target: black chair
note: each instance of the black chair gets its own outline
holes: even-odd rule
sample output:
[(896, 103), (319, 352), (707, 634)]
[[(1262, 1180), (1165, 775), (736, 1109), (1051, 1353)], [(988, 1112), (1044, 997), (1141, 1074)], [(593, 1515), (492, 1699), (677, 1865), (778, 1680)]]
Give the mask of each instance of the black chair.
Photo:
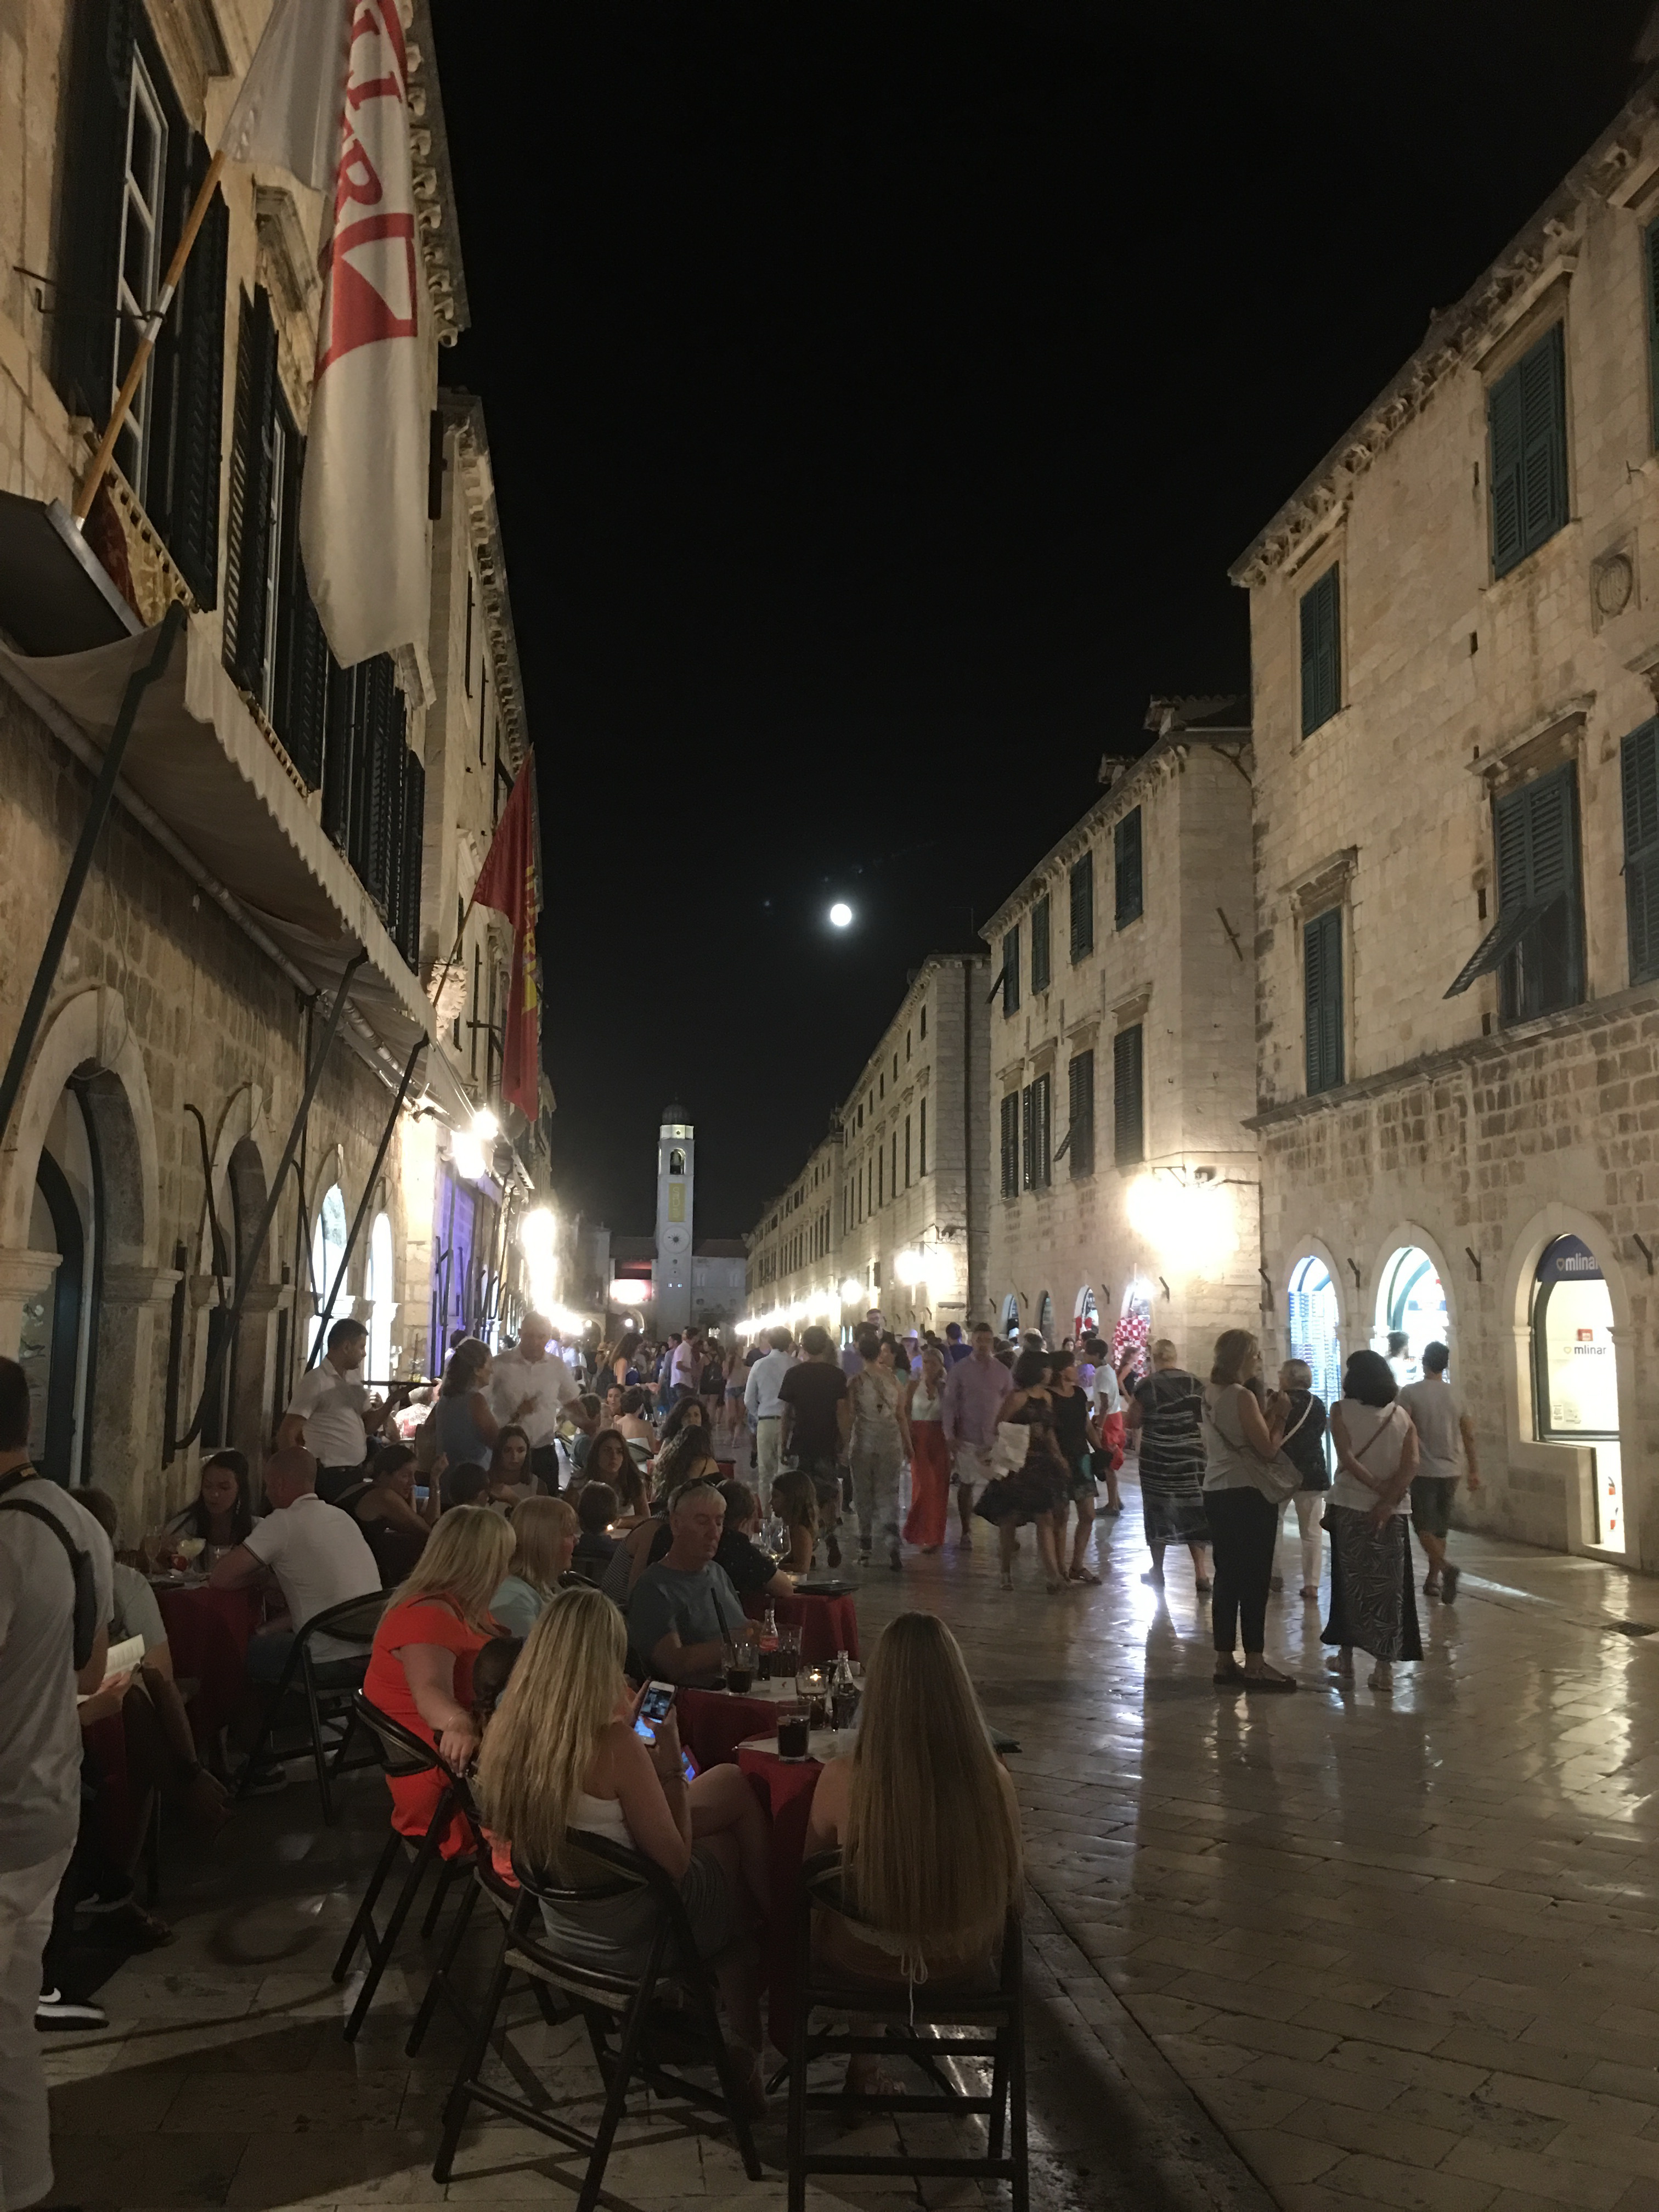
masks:
[[(429, 1867), (436, 1860), (440, 1874), (421, 1933), (432, 1934), (450, 1887), (458, 1875), (468, 1877), (459, 1916), (459, 1934), (464, 1936), (476, 1893), (470, 1878), (483, 1849), (477, 1820), (467, 1785), (435, 1749), (380, 1710), (359, 1690), (352, 1698), (353, 1715), (375, 1743), (380, 1764), (389, 1780), (436, 1771), (444, 1784), (426, 1832), (416, 1840), (389, 1824), (387, 1838), (331, 1974), (336, 1984), (345, 1981), (360, 1944), (365, 1949), (370, 1964), (343, 2032), (347, 2042), (355, 2041)], [(374, 1911), (400, 1851), (410, 1862), (385, 1930), (377, 1928)], [(471, 1831), (468, 1850), (448, 1860), (441, 1856), (441, 1846), (458, 1811)], [(437, 2001), (430, 1988), (406, 2048), (414, 2056)]]
[[(433, 2169), (434, 2179), (447, 2184), (470, 2106), (476, 2102), (589, 2156), (575, 2212), (594, 2212), (630, 2081), (637, 2078), (659, 2094), (721, 2112), (731, 2120), (748, 2178), (760, 2180), (762, 2171), (729, 2050), (720, 2026), (712, 1970), (696, 1954), (688, 1917), (677, 1886), (654, 1862), (607, 1838), (572, 1830), (571, 1846), (598, 1863), (595, 1878), (580, 1885), (532, 1877), (514, 1860), (520, 1892), (504, 1932), (501, 1953), (444, 2110), (444, 2131)], [(562, 1994), (583, 2017), (607, 2097), (596, 2132), (591, 2135), (481, 2078), (497, 2015), (515, 1972)], [(564, 1954), (541, 1916), (543, 1902), (565, 1912), (641, 1893), (650, 1894), (657, 1907), (644, 1968), (636, 1975), (604, 1968)], [(691, 2082), (665, 2063), (713, 2064), (720, 2086), (719, 2096)]]
[[(362, 1685), (375, 1632), (388, 1602), (388, 1593), (378, 1590), (318, 1613), (297, 1632), (262, 1729), (237, 1785), (238, 1800), (246, 1794), (261, 1762), (268, 1758), (281, 1763), (309, 1756), (314, 1764), (325, 1819), (331, 1826), (337, 1814), (332, 1784), (340, 1775), (380, 1763), (377, 1747), (354, 1759), (347, 1757), (358, 1723), (352, 1701)], [(303, 1698), (307, 1723), (306, 1736), (284, 1746), (276, 1741), (276, 1730), (284, 1706), (295, 1698)], [(362, 1656), (347, 1661), (316, 1659), (312, 1647), (319, 1635), (362, 1646)], [(345, 1723), (331, 1751), (325, 1739), (325, 1727)], [(334, 1680), (320, 1680), (319, 1669), (327, 1666)]]
[[(867, 1983), (815, 1967), (811, 1932), (813, 1908), (830, 1909), (858, 1926), (842, 1889), (840, 1852), (828, 1852), (808, 1860), (802, 1871), (798, 1999), (791, 2038), (787, 2132), (788, 2212), (805, 2212), (808, 2176), (889, 2175), (1008, 2180), (1014, 2212), (1030, 2212), (1022, 1942), (1019, 1919), (1011, 1912), (1005, 1927), (997, 1984)], [(812, 2151), (807, 2142), (807, 2116), (813, 2112), (847, 2113), (987, 2114), (988, 2148), (984, 2159), (927, 2154), (850, 2154)], [(929, 2093), (893, 2094), (807, 2089), (807, 2069), (813, 2058), (831, 2053), (908, 2058), (936, 2087)], [(988, 2096), (968, 2094), (951, 2081), (945, 2063), (968, 2058), (991, 2058), (994, 2072)], [(815, 2008), (876, 2018), (888, 2023), (885, 2034), (817, 2031), (810, 2024)], [(945, 2036), (938, 2030), (972, 2024), (981, 2031), (969, 2037)]]

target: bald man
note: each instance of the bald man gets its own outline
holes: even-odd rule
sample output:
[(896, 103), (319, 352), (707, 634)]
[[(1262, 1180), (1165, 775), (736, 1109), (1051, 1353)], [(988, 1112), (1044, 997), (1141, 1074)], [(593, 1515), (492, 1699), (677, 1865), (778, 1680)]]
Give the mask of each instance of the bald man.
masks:
[[(251, 1640), (246, 1656), (247, 1674), (255, 1684), (273, 1685), (279, 1680), (296, 1634), (316, 1613), (380, 1589), (380, 1572), (358, 1522), (316, 1495), (317, 1462), (311, 1453), (298, 1446), (278, 1449), (264, 1462), (263, 1479), (268, 1512), (254, 1526), (247, 1538), (216, 1563), (210, 1575), (210, 1587), (234, 1589), (273, 1577), (281, 1592), (287, 1619), (268, 1626)], [(350, 1662), (361, 1667), (362, 1653), (325, 1637), (313, 1640), (312, 1655), (316, 1662)], [(319, 1679), (328, 1680), (327, 1668), (319, 1666)]]

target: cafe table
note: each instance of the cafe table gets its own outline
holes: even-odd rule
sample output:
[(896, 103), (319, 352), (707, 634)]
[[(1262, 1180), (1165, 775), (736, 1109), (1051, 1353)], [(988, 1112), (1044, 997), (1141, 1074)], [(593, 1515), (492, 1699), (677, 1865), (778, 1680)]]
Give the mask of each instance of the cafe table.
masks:
[(769, 1604), (779, 1626), (799, 1626), (802, 1633), (801, 1657), (807, 1664), (831, 1664), (843, 1650), (851, 1660), (860, 1658), (858, 1623), (854, 1594), (849, 1591), (829, 1596), (800, 1592), (785, 1596), (771, 1596), (763, 1591), (744, 1595), (744, 1613), (752, 1620), (762, 1620)]
[(264, 1592), (249, 1587), (222, 1590), (193, 1580), (161, 1576), (151, 1582), (167, 1635), (175, 1680), (194, 1680), (198, 1686), (187, 1707), (198, 1749), (210, 1746), (236, 1708), (246, 1682), (245, 1653), (264, 1613)]
[(805, 1847), (813, 1794), (823, 1764), (850, 1753), (854, 1739), (853, 1731), (812, 1730), (805, 1759), (786, 1760), (778, 1756), (775, 1727), (738, 1745), (738, 1763), (768, 1811), (771, 1831), (772, 1909), (768, 1934), (768, 2037), (777, 2050), (787, 2052), (793, 2019), (799, 1961), (799, 1917)]

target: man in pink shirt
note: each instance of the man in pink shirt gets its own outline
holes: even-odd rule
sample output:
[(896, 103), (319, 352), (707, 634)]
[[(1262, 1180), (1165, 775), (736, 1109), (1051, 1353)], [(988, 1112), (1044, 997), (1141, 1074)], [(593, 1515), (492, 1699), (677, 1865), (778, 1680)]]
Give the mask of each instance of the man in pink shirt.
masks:
[(970, 1355), (949, 1367), (942, 1390), (940, 1422), (945, 1441), (951, 1452), (960, 1525), (959, 1547), (971, 1549), (971, 1515), (975, 1490), (991, 1479), (990, 1449), (995, 1441), (1002, 1404), (1014, 1388), (1010, 1370), (994, 1358), (994, 1332), (988, 1322), (974, 1327)]

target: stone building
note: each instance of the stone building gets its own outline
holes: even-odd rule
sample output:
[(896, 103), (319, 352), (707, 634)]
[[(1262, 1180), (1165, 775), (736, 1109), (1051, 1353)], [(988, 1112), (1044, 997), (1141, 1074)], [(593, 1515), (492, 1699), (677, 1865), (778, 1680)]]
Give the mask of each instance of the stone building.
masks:
[(1264, 1264), (1275, 1348), (1305, 1348), (1328, 1375), (1340, 1352), (1398, 1336), (1402, 1372), (1431, 1336), (1445, 1337), (1484, 1447), (1484, 1483), (1470, 1516), (1532, 1542), (1659, 1563), (1659, 119), (1650, 77), (1533, 220), (1427, 332), (1416, 352), (1255, 539), (1232, 573), (1250, 591), (1255, 685), (1257, 1023)]
[[(297, 559), (297, 518), (317, 313), (319, 199), (281, 174), (228, 168), (84, 538), (66, 512), (110, 402), (134, 318), (146, 312), (264, 17), (263, 0), (23, 0), (5, 32), (0, 119), (0, 1037), (15, 1038), (129, 670), (153, 655), (163, 611), (177, 602), (187, 617), (167, 674), (147, 695), (0, 1152), (0, 1351), (22, 1357), (37, 1386), (37, 1452), (52, 1474), (112, 1487), (134, 1530), (188, 1491), (203, 1445), (233, 1442), (258, 1457), (350, 1244), (335, 1312), (366, 1319), (375, 1376), (427, 1372), (453, 1327), (499, 1328), (514, 1297), (505, 1199), (529, 1184), (537, 1132), (520, 1127), (498, 1139), (502, 933), (475, 915), (453, 959), (457, 924), (505, 792), (528, 745), (480, 410), (437, 389), (438, 347), (465, 325), (466, 305), (427, 0), (405, 11), (421, 224), (415, 280), (435, 422), (428, 499), (433, 628), (413, 650), (345, 670), (331, 662)], [(310, 1062), (344, 997), (308, 1116), (296, 1121)], [(399, 1081), (413, 1060), (413, 1084), (376, 1164)]]
[(1250, 730), (1231, 700), (1154, 700), (1146, 721), (1155, 742), (1139, 759), (1102, 762), (1103, 796), (984, 925), (995, 976), (988, 1065), (988, 1290), (992, 1316), (1003, 1334), (1035, 1328), (1051, 1346), (1097, 1326), (1110, 1341), (1121, 1323), (1174, 1338), (1200, 1371), (1219, 1329), (1255, 1323), (1260, 1299), (1255, 1146), (1244, 1124), (1255, 1104), (1250, 1058), (1255, 997), (1251, 945)]
[(987, 1124), (983, 1117), (988, 1025), (985, 956), (933, 954), (924, 961), (824, 1139), (781, 1197), (769, 1206), (749, 1242), (747, 1327), (758, 1330), (777, 1319), (850, 1328), (874, 1308), (897, 1330), (963, 1322), (984, 1308)]

